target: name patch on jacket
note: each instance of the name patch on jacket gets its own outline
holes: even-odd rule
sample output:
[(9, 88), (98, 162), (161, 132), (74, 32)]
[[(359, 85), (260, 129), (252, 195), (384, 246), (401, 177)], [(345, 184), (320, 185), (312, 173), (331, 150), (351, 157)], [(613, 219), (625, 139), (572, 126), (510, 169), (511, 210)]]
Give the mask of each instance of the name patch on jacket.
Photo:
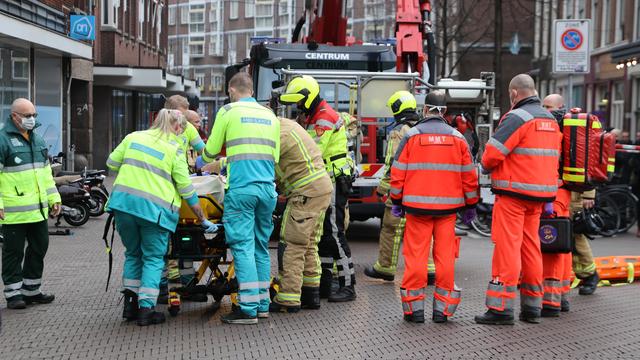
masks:
[(538, 121), (536, 124), (536, 129), (537, 131), (554, 132), (558, 130), (554, 127), (555, 122), (551, 121)]
[(241, 119), (241, 123), (249, 123), (263, 125), (271, 125), (271, 120), (267, 119), (257, 118), (246, 117), (242, 117)]
[(451, 136), (441, 135), (426, 135), (428, 136), (424, 136), (420, 137), (420, 145), (453, 145), (453, 139)]

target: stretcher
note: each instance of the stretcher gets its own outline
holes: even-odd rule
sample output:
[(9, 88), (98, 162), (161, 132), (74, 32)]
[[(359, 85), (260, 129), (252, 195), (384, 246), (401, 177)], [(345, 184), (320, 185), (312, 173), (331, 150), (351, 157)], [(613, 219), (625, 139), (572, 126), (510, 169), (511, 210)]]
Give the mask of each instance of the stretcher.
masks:
[[(596, 257), (594, 260), (600, 280), (598, 286), (618, 286), (633, 283), (635, 279), (640, 279), (640, 256), (608, 256), (604, 257)], [(571, 287), (574, 288), (578, 286), (581, 280), (574, 276), (574, 277)]]
[[(224, 296), (230, 296), (232, 304), (237, 305), (237, 296), (238, 286), (235, 277), (234, 265), (225, 242), (225, 236), (223, 226), (216, 233), (206, 234), (200, 225), (197, 217), (184, 200), (181, 205), (178, 226), (172, 235), (170, 248), (167, 258), (176, 260), (199, 261), (200, 265), (196, 268), (194, 278), (187, 284), (169, 288), (169, 304), (168, 311), (173, 317), (179, 313), (181, 304), (181, 296), (189, 294), (203, 293), (212, 295), (214, 300), (212, 311), (217, 311)], [(192, 181), (199, 199), (200, 205), (207, 219), (214, 223), (221, 223), (223, 214), (224, 184), (224, 178), (216, 175), (193, 177)], [(206, 276), (205, 282), (201, 283)]]

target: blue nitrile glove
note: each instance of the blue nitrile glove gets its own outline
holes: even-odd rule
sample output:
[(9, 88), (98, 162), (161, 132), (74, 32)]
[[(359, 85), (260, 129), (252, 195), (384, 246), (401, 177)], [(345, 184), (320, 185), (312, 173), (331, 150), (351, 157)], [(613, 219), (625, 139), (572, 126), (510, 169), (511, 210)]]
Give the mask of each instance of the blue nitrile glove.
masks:
[(466, 209), (463, 215), (463, 220), (462, 220), (465, 225), (470, 225), (477, 215), (476, 210), (475, 208), (469, 208), (471, 209)]
[(553, 204), (552, 202), (548, 202), (544, 204), (543, 211), (543, 215), (546, 216), (552, 216), (554, 212), (553, 208)]
[(204, 229), (205, 233), (214, 233), (218, 231), (218, 229), (223, 225), (219, 224), (215, 224), (206, 219), (202, 221), (201, 226)]
[(196, 169), (201, 169), (207, 163), (203, 160), (202, 156), (198, 156), (195, 161), (195, 165)]
[(402, 217), (406, 214), (402, 205), (392, 205), (391, 210), (391, 214), (395, 217)]

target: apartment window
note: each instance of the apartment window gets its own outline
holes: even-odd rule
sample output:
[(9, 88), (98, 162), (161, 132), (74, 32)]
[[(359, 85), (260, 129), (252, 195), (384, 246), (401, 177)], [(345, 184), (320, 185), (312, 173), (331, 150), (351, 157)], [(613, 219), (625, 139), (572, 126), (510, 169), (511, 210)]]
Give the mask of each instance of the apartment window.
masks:
[(542, 8), (543, 6), (542, 15), (542, 39), (541, 54), (543, 57), (549, 55), (549, 49), (550, 27), (551, 22), (550, 19), (550, 11), (551, 5), (547, 2), (542, 2)]
[(574, 0), (565, 0), (563, 3), (563, 15), (565, 19), (570, 19), (574, 18), (575, 3)]
[(354, 1), (352, 0), (347, 0), (346, 7), (346, 13), (347, 19), (353, 19), (354, 15)]
[(168, 25), (175, 25), (176, 19), (176, 15), (177, 7), (169, 7), (168, 12)]
[(190, 23), (189, 22), (189, 16), (190, 16), (189, 12), (189, 8), (188, 6), (184, 6), (180, 8), (181, 19), (180, 22), (182, 25)]
[(210, 26), (211, 31), (217, 31), (219, 21), (220, 21), (218, 5), (212, 3), (210, 8), (209, 15), (209, 21), (211, 25)]
[(212, 71), (211, 76), (212, 81), (211, 82), (211, 90), (214, 91), (219, 91), (223, 90), (222, 87), (224, 83), (224, 78), (223, 74)]
[(215, 56), (219, 56), (222, 55), (222, 37), (219, 35), (212, 35), (214, 36), (209, 36), (209, 55)]
[(192, 36), (189, 40), (189, 52), (192, 58), (193, 57), (200, 57), (204, 56), (204, 36)]
[(609, 41), (610, 25), (610, 10), (611, 0), (602, 0), (602, 13), (601, 24), (600, 45), (601, 47), (606, 45)]
[(617, 0), (616, 4), (615, 23), (615, 27), (614, 42), (618, 42), (623, 40), (624, 34), (624, 25), (625, 18), (624, 14), (625, 0)]
[(385, 15), (385, 2), (380, 0), (369, 0), (365, 2), (365, 17), (375, 19), (374, 21), (379, 19), (383, 19)]
[(245, 18), (250, 18), (254, 17), (255, 13), (255, 4), (253, 1), (249, 0), (245, 2), (244, 7), (244, 14)]
[(196, 72), (195, 75), (195, 79), (198, 87), (202, 90), (204, 89), (205, 77), (205, 73), (200, 72)]
[[(636, 13), (634, 19), (635, 17), (635, 38), (636, 40), (640, 40), (640, 0), (635, 0), (635, 8)], [(639, 94), (640, 93), (640, 89), (638, 89)]]
[(577, 10), (576, 18), (579, 19), (585, 19), (586, 17), (586, 0), (577, 0), (577, 6), (576, 4)]
[(190, 33), (205, 33), (205, 4), (200, 4), (198, 5), (191, 5), (189, 12), (189, 27)]
[(118, 11), (120, 4), (120, 0), (101, 0), (102, 9), (101, 7), (102, 17), (101, 22), (102, 30), (117, 30), (118, 26)]
[(273, 13), (273, 1), (256, 0), (255, 27), (258, 28), (273, 28), (274, 24)]
[(239, 15), (239, 0), (231, 0), (229, 4), (229, 18), (232, 19), (237, 19)]

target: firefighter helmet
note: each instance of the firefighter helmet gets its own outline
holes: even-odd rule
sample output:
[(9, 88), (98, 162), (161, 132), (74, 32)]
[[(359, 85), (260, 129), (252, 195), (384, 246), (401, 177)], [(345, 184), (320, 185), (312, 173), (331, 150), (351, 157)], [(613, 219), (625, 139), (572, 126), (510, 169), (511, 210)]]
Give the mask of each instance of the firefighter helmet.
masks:
[(286, 86), (284, 93), (279, 97), (281, 103), (286, 105), (297, 104), (302, 101), (303, 101), (302, 107), (308, 111), (317, 97), (318, 97), (320, 90), (318, 82), (312, 77), (307, 75), (303, 75), (301, 76), (297, 76), (290, 80)]
[(417, 106), (416, 98), (409, 92), (405, 90), (400, 90), (391, 95), (392, 96), (388, 99), (387, 106), (391, 111), (393, 115), (397, 115), (404, 111), (408, 110), (415, 111)]
[(603, 231), (606, 226), (605, 220), (598, 213), (592, 209), (584, 209), (575, 213), (573, 217), (573, 232), (579, 234), (584, 234), (588, 236), (598, 235)]

